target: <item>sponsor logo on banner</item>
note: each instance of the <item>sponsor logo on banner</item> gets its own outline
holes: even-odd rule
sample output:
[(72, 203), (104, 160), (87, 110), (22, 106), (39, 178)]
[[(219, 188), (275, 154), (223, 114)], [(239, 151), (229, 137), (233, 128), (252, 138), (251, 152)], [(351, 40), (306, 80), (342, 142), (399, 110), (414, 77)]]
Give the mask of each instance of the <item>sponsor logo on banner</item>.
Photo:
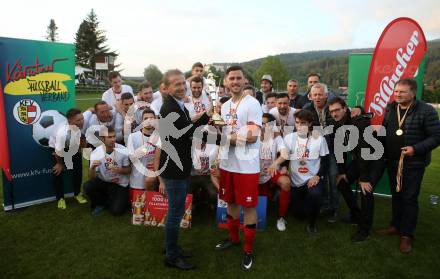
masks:
[(41, 64), (36, 56), (35, 61), (32, 65), (23, 65), (21, 59), (17, 59), (14, 64), (6, 64), (6, 79), (7, 83), (4, 89), (5, 94), (14, 95), (40, 95), (42, 101), (66, 101), (70, 98), (67, 87), (64, 82), (72, 80), (68, 74), (55, 72), (55, 65), (67, 60), (67, 58), (61, 58), (53, 59), (50, 64), (47, 65)]
[(418, 68), (426, 52), (427, 46), (424, 34), (418, 23), (409, 18), (399, 18), (394, 20), (386, 27), (379, 40), (376, 46), (371, 63), (368, 78), (364, 103), (364, 110), (375, 114), (371, 122), (374, 125), (381, 125), (387, 104), (394, 100), (393, 92), (396, 82), (404, 78), (414, 78), (417, 74)]
[(13, 112), (14, 118), (21, 124), (25, 125), (29, 125), (33, 124), (38, 121), (39, 118), (41, 114), (41, 110), (40, 107), (37, 102), (31, 99), (22, 99), (14, 105)]

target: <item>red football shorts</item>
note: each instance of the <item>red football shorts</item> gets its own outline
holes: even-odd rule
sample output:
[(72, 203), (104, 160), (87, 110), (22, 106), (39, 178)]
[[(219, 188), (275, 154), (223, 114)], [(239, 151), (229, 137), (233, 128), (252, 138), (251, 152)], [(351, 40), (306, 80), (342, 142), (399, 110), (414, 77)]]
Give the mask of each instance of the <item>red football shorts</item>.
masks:
[(223, 200), (228, 203), (240, 205), (244, 207), (256, 207), (258, 203), (258, 185), (259, 173), (251, 174), (244, 174), (231, 172), (221, 169), (220, 170), (220, 181), (219, 198)]
[(281, 174), (278, 170), (275, 175), (268, 180), (268, 181), (264, 183), (259, 185), (259, 195), (264, 196), (271, 198), (272, 193), (272, 189), (276, 187), (279, 184), (277, 184), (280, 177), (285, 176), (289, 176), (286, 174)]

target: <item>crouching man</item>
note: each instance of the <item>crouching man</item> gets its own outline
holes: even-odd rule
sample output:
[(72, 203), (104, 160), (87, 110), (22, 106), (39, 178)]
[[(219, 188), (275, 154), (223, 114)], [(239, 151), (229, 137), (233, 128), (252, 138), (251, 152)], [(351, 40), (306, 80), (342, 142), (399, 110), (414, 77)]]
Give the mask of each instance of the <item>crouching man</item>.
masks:
[(90, 200), (92, 212), (93, 215), (99, 214), (103, 209), (107, 208), (112, 215), (122, 215), (128, 207), (128, 188), (129, 176), (131, 169), (127, 151), (125, 147), (116, 143), (116, 135), (113, 127), (107, 127), (107, 133), (101, 138), (104, 144), (98, 147), (91, 153), (90, 160), (89, 179), (84, 185), (84, 190)]

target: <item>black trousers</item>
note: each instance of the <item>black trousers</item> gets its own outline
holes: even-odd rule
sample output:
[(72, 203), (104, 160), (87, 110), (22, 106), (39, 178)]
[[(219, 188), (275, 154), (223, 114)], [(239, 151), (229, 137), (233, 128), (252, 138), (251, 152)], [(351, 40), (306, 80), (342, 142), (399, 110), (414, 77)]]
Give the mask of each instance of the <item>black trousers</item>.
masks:
[(413, 237), (416, 227), (418, 215), (418, 197), (420, 192), (421, 184), (425, 170), (425, 168), (405, 168), (404, 165), (401, 190), (400, 192), (396, 192), (396, 185), (397, 183), (396, 178), (398, 166), (398, 161), (390, 161), (387, 165), (389, 174), (392, 197), (392, 216), (391, 225), (395, 227), (399, 231), (402, 236), (406, 236)]
[(213, 183), (212, 183), (209, 175), (205, 176), (191, 176), (190, 181), (189, 191), (188, 192), (193, 195), (193, 204), (195, 204), (200, 203), (204, 201), (203, 198), (204, 191), (206, 191), (205, 193), (207, 197), (207, 202), (215, 206), (217, 203), (217, 191)]
[(103, 206), (107, 208), (111, 214), (116, 215), (121, 215), (125, 212), (128, 207), (129, 201), (128, 203), (129, 197), (128, 186), (124, 187), (112, 182), (106, 182), (98, 178), (91, 180), (86, 181), (83, 186), (85, 194), (89, 197), (92, 210), (97, 206)]
[(291, 201), (292, 209), (294, 216), (300, 219), (304, 219), (307, 218), (308, 224), (314, 226), (318, 217), (319, 211), (321, 205), (322, 199), (322, 194), (324, 185), (324, 181), (320, 180), (318, 184), (315, 187), (309, 188), (305, 185), (300, 187), (291, 187)]
[(66, 170), (68, 171), (72, 171), (73, 175), (73, 187), (74, 195), (78, 195), (80, 192), (81, 185), (82, 181), (82, 154), (81, 152), (77, 152), (72, 158), (73, 166), (73, 170), (67, 170), (67, 169), (64, 162), (65, 171), (64, 169), (58, 176), (53, 175), (53, 180), (54, 190), (56, 195), (56, 199), (58, 200), (62, 198), (64, 198), (64, 188), (63, 175)]
[(361, 207), (359, 208), (354, 194), (350, 186), (352, 184), (358, 180), (360, 176), (360, 172), (357, 160), (352, 160), (349, 165), (346, 174), (348, 183), (342, 180), (338, 183), (338, 188), (346, 203), (350, 211), (350, 217), (354, 220), (359, 221), (359, 230), (366, 234), (368, 234), (372, 227), (374, 212), (374, 197), (373, 193), (376, 186), (383, 174), (386, 167), (385, 160), (377, 160), (370, 166), (368, 175), (370, 184), (373, 188), (373, 192), (364, 194), (361, 192)]

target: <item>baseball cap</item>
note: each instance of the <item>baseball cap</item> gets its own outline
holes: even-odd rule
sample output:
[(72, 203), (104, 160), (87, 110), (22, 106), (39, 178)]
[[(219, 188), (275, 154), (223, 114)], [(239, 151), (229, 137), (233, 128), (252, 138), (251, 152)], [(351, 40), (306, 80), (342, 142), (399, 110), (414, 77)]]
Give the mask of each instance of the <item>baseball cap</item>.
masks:
[(266, 80), (270, 82), (271, 83), (272, 83), (272, 79), (271, 75), (267, 74), (266, 74), (262, 76), (261, 81), (264, 80)]

